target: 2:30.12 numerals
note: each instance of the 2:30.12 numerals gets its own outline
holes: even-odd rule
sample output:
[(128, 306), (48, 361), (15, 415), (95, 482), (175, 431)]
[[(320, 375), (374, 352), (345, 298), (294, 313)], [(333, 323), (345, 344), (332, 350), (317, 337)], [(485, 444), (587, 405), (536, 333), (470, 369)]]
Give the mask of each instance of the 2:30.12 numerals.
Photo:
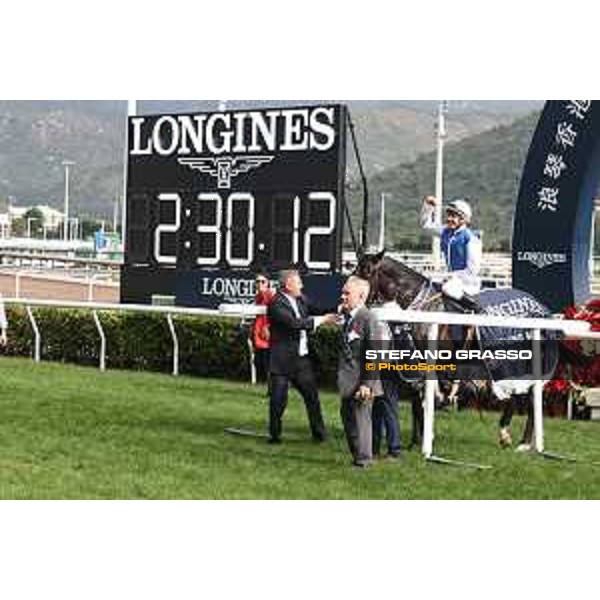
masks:
[[(200, 252), (196, 259), (196, 265), (208, 267), (219, 265), (223, 261), (221, 239), (225, 236), (225, 261), (229, 267), (249, 267), (255, 260), (255, 232), (256, 220), (255, 199), (252, 194), (237, 192), (223, 198), (219, 193), (199, 193), (196, 200), (203, 204), (200, 214), (211, 217), (197, 225), (196, 232), (202, 236), (215, 236), (209, 252)], [(308, 202), (328, 203), (328, 224), (309, 225), (301, 237), (301, 199), (297, 195), (293, 201), (291, 232), (291, 264), (304, 263), (307, 268), (314, 270), (328, 270), (333, 267), (330, 261), (316, 260), (312, 255), (312, 242), (316, 236), (330, 236), (335, 232), (337, 202), (335, 196), (329, 192), (312, 192), (307, 195)], [(178, 193), (162, 193), (157, 197), (160, 203), (173, 203), (175, 219), (173, 223), (160, 223), (154, 231), (154, 257), (160, 265), (175, 265), (178, 257), (163, 252), (163, 234), (175, 234), (180, 230), (182, 222), (182, 199)], [(238, 252), (233, 256), (234, 216), (236, 209), (242, 209), (246, 216), (244, 252)], [(188, 209), (185, 216), (191, 216)], [(186, 248), (192, 244), (188, 240)]]

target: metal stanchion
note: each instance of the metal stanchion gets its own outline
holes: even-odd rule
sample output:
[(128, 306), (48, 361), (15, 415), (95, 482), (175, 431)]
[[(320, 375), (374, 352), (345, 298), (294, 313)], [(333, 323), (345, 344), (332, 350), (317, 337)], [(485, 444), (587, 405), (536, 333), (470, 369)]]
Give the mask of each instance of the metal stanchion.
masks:
[(100, 321), (98, 316), (97, 311), (93, 311), (93, 316), (100, 338), (100, 359), (99, 368), (103, 373), (106, 369), (106, 338)]
[(34, 362), (40, 362), (41, 358), (41, 337), (39, 329), (32, 310), (29, 304), (26, 309), (32, 328), (34, 332)]
[(167, 320), (173, 342), (173, 376), (179, 376), (179, 344), (171, 313), (167, 314), (167, 315)]

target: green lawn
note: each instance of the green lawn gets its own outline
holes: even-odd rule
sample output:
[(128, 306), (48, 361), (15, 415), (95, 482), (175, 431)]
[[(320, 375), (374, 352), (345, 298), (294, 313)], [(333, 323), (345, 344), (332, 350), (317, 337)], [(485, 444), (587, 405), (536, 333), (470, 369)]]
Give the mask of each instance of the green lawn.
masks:
[[(294, 438), (275, 448), (258, 439), (226, 436), (224, 427), (264, 429), (267, 407), (264, 389), (220, 381), (144, 373), (120, 372), (101, 373), (94, 369), (45, 363), (37, 365), (28, 360), (1, 358), (0, 363), (0, 497), (7, 499), (153, 498), (170, 499), (265, 499), (288, 498), (306, 499), (509, 498), (600, 498), (600, 468), (581, 464), (560, 463), (502, 450), (496, 445), (496, 414), (465, 413), (440, 415), (437, 422), (436, 453), (446, 456), (494, 466), (489, 472), (425, 464), (417, 452), (407, 453), (401, 464), (380, 463), (367, 472), (351, 469), (339, 421), (336, 395), (323, 394), (323, 404), (333, 437), (324, 447), (310, 443), (303, 406), (294, 392), (285, 419), (285, 433)], [(550, 450), (573, 454), (582, 459), (600, 461), (600, 423), (574, 423), (549, 419), (546, 423), (547, 445)], [(408, 423), (408, 407), (402, 406), (403, 425)]]

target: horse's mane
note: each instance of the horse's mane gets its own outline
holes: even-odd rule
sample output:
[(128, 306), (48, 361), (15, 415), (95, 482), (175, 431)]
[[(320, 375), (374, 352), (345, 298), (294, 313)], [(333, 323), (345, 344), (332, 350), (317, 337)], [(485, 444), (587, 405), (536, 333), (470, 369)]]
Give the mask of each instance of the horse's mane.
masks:
[(390, 274), (395, 275), (398, 279), (409, 280), (420, 287), (430, 282), (430, 280), (425, 276), (412, 269), (405, 264), (390, 257), (385, 256), (382, 260), (379, 268)]
[(403, 308), (408, 308), (415, 300), (425, 285), (429, 284), (428, 278), (417, 272), (401, 262), (389, 257), (384, 257), (380, 263), (378, 268), (379, 274), (377, 278), (380, 292), (387, 282), (393, 282), (395, 293), (397, 303)]
[(429, 280), (424, 276), (398, 261), (382, 254), (376, 255), (364, 256), (357, 270), (358, 275), (368, 280), (371, 284), (371, 294), (370, 301), (379, 301), (384, 298), (394, 295), (398, 304), (405, 309), (412, 303), (424, 287), (429, 284)]

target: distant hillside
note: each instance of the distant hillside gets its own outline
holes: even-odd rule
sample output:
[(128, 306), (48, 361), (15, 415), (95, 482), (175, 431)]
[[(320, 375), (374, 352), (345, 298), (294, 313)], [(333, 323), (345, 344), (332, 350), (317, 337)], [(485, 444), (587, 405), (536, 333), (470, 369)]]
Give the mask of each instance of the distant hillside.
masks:
[[(508, 126), (501, 126), (459, 142), (447, 145), (445, 156), (445, 198), (464, 197), (472, 200), (476, 217), (474, 226), (484, 231), (484, 243), (487, 250), (508, 249), (511, 237), (513, 206), (517, 196), (523, 167), (539, 115), (535, 113)], [(388, 169), (372, 177), (369, 183), (372, 202), (373, 237), (378, 226), (378, 202), (382, 192), (387, 193), (388, 245), (401, 249), (430, 246), (429, 238), (421, 233), (417, 225), (421, 198), (435, 192), (435, 151), (420, 156), (416, 161)], [(354, 208), (361, 203), (355, 192), (353, 202)]]
[[(391, 101), (387, 102), (366, 101), (349, 104), (354, 118), (361, 153), (366, 170), (372, 174), (401, 163), (414, 161), (421, 154), (433, 151), (436, 145), (437, 102), (429, 101)], [(454, 101), (449, 103), (449, 112), (447, 120), (448, 143), (452, 143), (491, 129), (500, 125), (510, 124), (542, 105), (538, 102), (496, 102)], [(353, 167), (353, 152), (349, 150), (350, 163)]]
[(0, 196), (14, 196), (19, 204), (46, 203), (56, 207), (61, 207), (64, 191), (64, 170), (60, 162), (67, 159), (77, 162), (72, 171), (71, 192), (73, 210), (90, 214), (109, 215), (116, 194), (120, 192), (123, 159), (124, 113), (111, 110), (101, 110), (102, 103), (65, 102), (14, 102), (2, 101), (0, 105)]
[[(81, 215), (110, 218), (116, 196), (122, 194), (126, 101), (0, 101), (0, 197), (13, 196), (18, 204), (45, 203), (60, 209), (63, 201), (64, 173), (61, 162), (66, 159), (75, 161), (71, 182), (71, 201), (73, 210)], [(349, 105), (354, 119), (363, 162), (368, 173), (373, 174), (403, 162), (413, 161), (418, 155), (434, 148), (435, 101), (350, 101)], [(450, 140), (458, 140), (513, 121), (531, 107), (531, 102), (452, 101), (448, 123)], [(217, 109), (218, 100), (201, 101), (139, 101), (139, 112), (144, 113), (198, 111)], [(305, 103), (309, 101), (228, 101), (229, 108)], [(352, 174), (355, 164), (350, 151), (349, 163)]]

